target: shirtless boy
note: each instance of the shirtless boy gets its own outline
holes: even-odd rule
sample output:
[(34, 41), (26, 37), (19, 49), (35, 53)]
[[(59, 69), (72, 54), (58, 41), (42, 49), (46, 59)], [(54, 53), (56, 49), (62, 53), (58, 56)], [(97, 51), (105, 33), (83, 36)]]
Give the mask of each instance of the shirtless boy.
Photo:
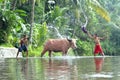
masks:
[(88, 32), (87, 31), (88, 36), (94, 40), (95, 44), (94, 52), (94, 56), (95, 56), (100, 53), (103, 57), (104, 55), (104, 53), (101, 46), (100, 41), (100, 40), (105, 38), (101, 37), (98, 37), (97, 34), (92, 35)]
[(25, 51), (28, 58), (28, 51), (27, 47), (28, 43), (28, 39), (26, 35), (23, 35), (23, 38), (21, 38), (20, 43), (20, 48), (19, 46), (16, 58), (18, 57), (19, 53), (20, 52), (24, 51), (24, 53)]

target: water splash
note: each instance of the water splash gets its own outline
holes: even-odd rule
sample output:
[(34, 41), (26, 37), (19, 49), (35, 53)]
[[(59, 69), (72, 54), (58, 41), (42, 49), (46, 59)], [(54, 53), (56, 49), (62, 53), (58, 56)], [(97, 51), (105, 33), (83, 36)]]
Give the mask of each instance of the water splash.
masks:
[(103, 74), (97, 73), (99, 74), (94, 74), (89, 76), (89, 77), (100, 78), (112, 78), (114, 76), (107, 74), (109, 75)]
[(59, 38), (63, 38), (63, 36), (62, 36), (57, 28), (53, 26), (48, 26), (48, 28), (54, 29), (55, 32), (52, 33), (57, 33), (55, 35)]

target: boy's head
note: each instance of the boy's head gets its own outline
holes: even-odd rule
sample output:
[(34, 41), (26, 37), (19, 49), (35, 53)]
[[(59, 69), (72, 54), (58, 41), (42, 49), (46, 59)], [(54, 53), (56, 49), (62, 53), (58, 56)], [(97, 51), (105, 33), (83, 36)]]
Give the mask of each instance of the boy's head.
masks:
[(93, 36), (96, 37), (97, 37), (97, 36), (96, 32)]
[(24, 36), (22, 37), (27, 38), (27, 35), (25, 34), (22, 35)]

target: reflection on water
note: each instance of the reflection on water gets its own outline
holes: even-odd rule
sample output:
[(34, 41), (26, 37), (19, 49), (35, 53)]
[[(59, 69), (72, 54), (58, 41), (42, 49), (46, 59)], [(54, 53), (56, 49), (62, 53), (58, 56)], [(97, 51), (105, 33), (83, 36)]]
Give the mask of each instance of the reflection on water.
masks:
[(26, 60), (21, 61), (21, 71), (23, 75), (23, 77), (27, 80), (28, 80), (28, 76), (29, 78), (28, 73), (28, 59), (24, 59)]
[(118, 57), (55, 57), (53, 58), (19, 58), (18, 60), (14, 58), (13, 59), (9, 58), (1, 58), (0, 61), (0, 80), (119, 80), (120, 78), (120, 58)]
[(96, 78), (94, 77), (101, 78), (112, 78), (113, 76), (109, 74), (110, 75), (106, 75), (103, 73), (101, 73), (104, 62), (104, 57), (97, 58), (95, 57), (94, 59), (96, 71), (97, 72), (89, 77), (93, 77)]
[[(42, 59), (42, 63), (43, 63), (45, 69), (44, 74), (45, 72), (45, 80), (78, 80), (77, 67), (77, 65), (71, 65), (72, 62), (70, 60), (66, 59), (50, 59), (48, 60)], [(73, 75), (75, 76), (70, 76)]]
[(96, 70), (97, 74), (98, 73), (102, 71), (103, 61), (104, 63), (104, 58), (103, 57), (97, 58), (96, 57), (94, 58)]
[[(70, 72), (69, 74), (70, 70), (69, 72), (70, 68), (70, 66), (68, 64), (66, 60), (53, 60), (49, 59), (47, 63), (46, 60), (42, 61), (45, 68), (45, 71), (44, 72), (46, 77), (44, 78), (49, 79), (57, 79), (55, 80), (59, 79), (57, 80), (62, 79), (66, 79), (67, 80), (68, 77), (65, 76), (69, 76)], [(63, 74), (64, 74), (64, 75), (63, 76)]]

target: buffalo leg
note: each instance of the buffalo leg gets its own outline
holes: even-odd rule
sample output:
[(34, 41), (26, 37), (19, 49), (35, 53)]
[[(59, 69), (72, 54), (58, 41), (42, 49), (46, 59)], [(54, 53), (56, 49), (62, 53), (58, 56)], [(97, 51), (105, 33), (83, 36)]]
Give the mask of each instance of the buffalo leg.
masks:
[(51, 52), (53, 51), (49, 51), (49, 57), (51, 57)]
[(66, 56), (67, 55), (67, 51), (62, 51), (62, 56)]
[(45, 54), (47, 50), (44, 49), (41, 54), (41, 57)]
[(62, 51), (62, 56), (65, 56), (65, 51)]
[(65, 51), (65, 57), (67, 55), (68, 51)]

